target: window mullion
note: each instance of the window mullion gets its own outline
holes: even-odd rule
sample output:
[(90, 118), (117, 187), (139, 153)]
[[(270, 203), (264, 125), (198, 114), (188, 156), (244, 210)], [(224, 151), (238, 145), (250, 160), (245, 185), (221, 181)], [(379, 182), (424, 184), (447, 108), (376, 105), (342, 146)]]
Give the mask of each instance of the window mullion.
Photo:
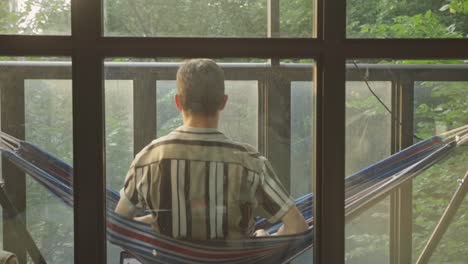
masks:
[(73, 113), (74, 155), (74, 197), (75, 263), (106, 263), (106, 254), (105, 193), (104, 142), (104, 112), (103, 101), (104, 97), (103, 82), (103, 58), (97, 50), (100, 37), (102, 33), (102, 1), (92, 0), (72, 0), (72, 28), (73, 50), (72, 65), (73, 83)]
[(328, 263), (343, 264), (345, 260), (345, 215), (344, 206), (345, 190), (344, 186), (345, 174), (345, 61), (344, 45), (346, 24), (346, 0), (317, 0), (319, 9), (317, 11), (322, 21), (317, 22), (320, 27), (318, 33), (323, 40), (324, 49), (321, 58), (317, 64), (317, 135), (316, 158), (315, 201), (315, 242), (314, 263)]

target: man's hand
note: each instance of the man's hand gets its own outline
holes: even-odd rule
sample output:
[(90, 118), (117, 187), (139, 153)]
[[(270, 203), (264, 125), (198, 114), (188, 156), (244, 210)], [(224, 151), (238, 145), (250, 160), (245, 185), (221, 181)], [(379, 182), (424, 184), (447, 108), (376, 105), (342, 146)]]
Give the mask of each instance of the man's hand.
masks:
[(259, 229), (257, 230), (253, 233), (254, 238), (255, 237), (261, 237), (270, 236), (270, 235), (266, 230), (262, 229)]
[(283, 224), (276, 233), (271, 234), (272, 236), (287, 235), (295, 234), (299, 233), (304, 232), (308, 230), (308, 226), (303, 216), (297, 208), (298, 207), (294, 206), (283, 216), (282, 220)]
[(152, 216), (153, 215), (149, 214), (148, 215), (137, 217), (134, 218), (135, 221), (144, 222), (142, 223), (151, 224), (149, 225), (153, 224), (154, 221)]
[(136, 209), (122, 194), (121, 197), (115, 209), (115, 213), (116, 213), (122, 216), (130, 219), (134, 217), (136, 213)]
[(276, 232), (271, 234), (267, 232), (267, 231), (263, 229), (259, 229), (254, 232), (253, 235), (255, 237), (274, 236), (285, 235), (295, 234), (303, 232), (307, 230), (308, 226), (304, 218), (295, 205), (285, 214), (282, 219), (283, 224)]
[(146, 224), (151, 225), (153, 229), (154, 230), (159, 233), (160, 231), (159, 226), (151, 214), (149, 214), (147, 215), (138, 217), (134, 217), (134, 220), (137, 221), (142, 222)]

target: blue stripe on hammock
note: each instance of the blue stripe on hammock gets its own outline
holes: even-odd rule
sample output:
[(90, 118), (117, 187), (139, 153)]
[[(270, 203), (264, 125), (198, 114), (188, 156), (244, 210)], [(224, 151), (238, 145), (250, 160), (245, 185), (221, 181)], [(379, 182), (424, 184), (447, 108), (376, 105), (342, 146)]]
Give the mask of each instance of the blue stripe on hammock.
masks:
[[(352, 186), (360, 182), (365, 181), (366, 178), (373, 175), (377, 172), (390, 165), (400, 160), (402, 156), (405, 156), (411, 153), (424, 150), (430, 151), (442, 143), (442, 139), (436, 136), (423, 141), (422, 141), (403, 150), (375, 164), (369, 166), (348, 177), (346, 181), (346, 186)], [(403, 163), (408, 159), (402, 159)]]
[[(273, 238), (269, 237), (253, 239), (243, 240), (234, 240), (227, 242), (224, 240), (209, 240), (197, 241), (195, 245), (189, 242), (185, 242), (184, 240), (180, 240), (164, 236), (164, 235), (154, 232), (149, 226), (140, 222), (134, 221), (130, 219), (124, 218), (119, 215), (108, 209), (107, 211), (108, 219), (117, 222), (121, 226), (128, 226), (132, 227), (135, 231), (146, 235), (150, 234), (155, 237), (164, 239), (168, 243), (172, 243), (172, 245), (181, 244), (185, 244), (193, 249), (197, 249), (206, 250), (214, 246), (221, 245), (228, 243), (231, 246), (227, 249), (232, 251), (245, 250), (245, 244), (254, 244), (258, 248), (268, 247), (269, 244), (274, 244), (273, 245), (281, 243), (282, 239), (286, 240), (290, 240), (299, 239), (298, 236), (292, 236), (288, 238), (288, 236), (282, 237), (277, 237)], [(261, 244), (256, 243), (256, 240), (262, 240), (263, 243)]]
[[(73, 169), (67, 164), (59, 160), (30, 143), (22, 142), (19, 150), (15, 152), (1, 152), (9, 159), (33, 177), (68, 205), (73, 205), (72, 186)], [(115, 214), (113, 208), (107, 208), (108, 221), (114, 221), (119, 227), (128, 229), (132, 232), (142, 233), (146, 236), (163, 240), (168, 245), (181, 248), (189, 248), (194, 251), (218, 250), (222, 248), (225, 253), (251, 250), (257, 248), (267, 248), (279, 245), (286, 247), (295, 246), (295, 255), (312, 246), (313, 238), (313, 226), (307, 233), (293, 236), (280, 237), (261, 239), (252, 239), (233, 241), (228, 242), (234, 247), (229, 247), (219, 241), (207, 241), (192, 243), (165, 237), (155, 233), (149, 227), (121, 217)], [(351, 176), (346, 179), (347, 193), (357, 193), (378, 182), (421, 160), (433, 151), (442, 142), (440, 138), (435, 137), (428, 140), (423, 141), (374, 165), (370, 166)], [(145, 261), (165, 263), (160, 258), (165, 258), (172, 261), (176, 259), (182, 263), (192, 263), (191, 256), (181, 256), (174, 252), (159, 248), (160, 254), (159, 259), (152, 256), (152, 249), (154, 245), (141, 241), (136, 241), (109, 229), (109, 240), (128, 248)], [(309, 194), (296, 200), (298, 207), (304, 211), (306, 217), (310, 219), (313, 215), (313, 195)], [(268, 252), (270, 256), (258, 256), (258, 261), (263, 262), (284, 259), (283, 253), (274, 251)], [(108, 205), (114, 206), (120, 197), (117, 191), (107, 190)], [(279, 224), (273, 225), (265, 225), (272, 230), (279, 228)], [(231, 263), (243, 263), (244, 259), (232, 259)], [(266, 223), (266, 219), (261, 219), (257, 223), (261, 225)], [(33, 160), (24, 160), (25, 156), (38, 158)], [(49, 171), (43, 170), (39, 167), (47, 167)], [(213, 262), (208, 259), (200, 258), (204, 261)], [(304, 250), (296, 250), (300, 247)], [(249, 257), (247, 261), (253, 261)]]
[[(139, 250), (139, 254), (144, 254), (145, 252), (147, 256), (151, 255), (152, 249), (151, 245), (149, 245), (142, 241), (134, 242), (125, 238), (127, 243), (131, 244), (130, 246), (120, 241), (122, 237), (119, 238), (119, 235), (114, 232), (108, 232), (116, 237), (111, 242), (116, 242), (125, 248), (129, 249), (133, 249), (138, 248)], [(178, 251), (172, 253), (158, 247), (154, 247), (157, 251), (159, 255), (172, 256), (177, 258), (180, 260), (184, 259), (176, 252)], [(228, 262), (228, 260), (221, 257), (213, 257), (211, 262), (217, 263), (221, 260), (224, 264), (233, 261), (233, 263), (240, 263), (237, 261), (243, 258), (237, 259), (232, 259)], [(302, 240), (301, 243), (309, 243), (310, 245), (311, 240), (303, 240), (300, 238), (296, 238), (292, 240), (288, 240), (288, 245), (295, 241)], [(189, 261), (200, 260), (205, 260), (198, 258), (193, 258)], [(241, 252), (246, 250), (244, 246), (239, 249)], [(205, 251), (214, 249), (210, 247), (205, 249)], [(186, 263), (190, 259), (185, 259), (182, 263)], [(221, 254), (229, 254), (229, 251), (226, 251)], [(268, 252), (268, 256), (273, 253)], [(310, 238), (314, 237), (311, 233)], [(137, 242), (140, 247), (137, 247)], [(191, 246), (191, 244), (188, 245)], [(195, 262), (198, 263), (200, 262)]]

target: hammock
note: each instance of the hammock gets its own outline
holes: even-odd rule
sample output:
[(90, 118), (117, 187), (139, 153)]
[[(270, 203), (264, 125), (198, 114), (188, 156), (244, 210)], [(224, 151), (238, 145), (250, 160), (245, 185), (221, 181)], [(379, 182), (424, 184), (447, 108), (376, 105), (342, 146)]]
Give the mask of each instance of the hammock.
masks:
[[(287, 263), (311, 248), (313, 244), (313, 194), (308, 194), (296, 200), (296, 205), (303, 214), (309, 225), (308, 231), (300, 234), (284, 236), (253, 238), (238, 240), (217, 240), (195, 241), (179, 240), (154, 232), (150, 226), (133, 220), (122, 217), (113, 211), (119, 199), (119, 192), (107, 188), (107, 237), (110, 242), (125, 249), (143, 263), (231, 263), (235, 264), (250, 263)], [(409, 180), (426, 168), (433, 164), (458, 145), (458, 141), (452, 137), (435, 137), (425, 140), (389, 157), (346, 178), (345, 186), (346, 190), (345, 210), (348, 221), (373, 202), (399, 186), (403, 182)], [(12, 137), (0, 131), (0, 150), (5, 157), (38, 182), (69, 206), (73, 207), (73, 169), (67, 164), (32, 144)], [(270, 232), (275, 232), (281, 224), (271, 224), (264, 219), (258, 219), (256, 227), (266, 229)], [(467, 130), (466, 126), (463, 131)]]

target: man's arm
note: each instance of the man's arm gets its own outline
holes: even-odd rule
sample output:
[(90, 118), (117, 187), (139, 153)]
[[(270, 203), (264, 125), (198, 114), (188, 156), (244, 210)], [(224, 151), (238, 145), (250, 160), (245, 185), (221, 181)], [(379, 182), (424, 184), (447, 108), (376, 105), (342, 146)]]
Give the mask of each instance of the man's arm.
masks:
[[(266, 158), (264, 158), (264, 164), (262, 173), (260, 175), (260, 183), (256, 192), (256, 197), (258, 204), (261, 209), (260, 212), (261, 216), (266, 217), (270, 223), (276, 223), (281, 219), (283, 226), (273, 235), (285, 235), (294, 234), (306, 231), (308, 228), (307, 224), (303, 216), (297, 208), (293, 199), (288, 193), (275, 173), (273, 168)], [(257, 230), (255, 233), (256, 236), (269, 235), (265, 230)]]
[(286, 235), (290, 235), (304, 232), (309, 229), (307, 223), (302, 215), (296, 206), (292, 206), (288, 211), (282, 218), (281, 220), (283, 224), (276, 233), (270, 234), (266, 231), (262, 229), (256, 230), (257, 231), (253, 234), (258, 237), (262, 236), (266, 236), (273, 235), (271, 236)]
[(272, 234), (273, 235), (287, 235), (300, 233), (304, 232), (309, 229), (308, 228), (307, 222), (305, 220), (303, 216), (295, 205), (282, 217), (283, 226), (281, 226), (277, 232)]
[(12, 253), (5, 251), (0, 250), (0, 263), (3, 264), (17, 264), (19, 263), (17, 257)]
[(154, 229), (159, 232), (159, 227), (154, 223), (154, 219), (152, 215), (148, 214), (143, 216), (135, 217), (137, 211), (136, 207), (128, 205), (128, 200), (125, 199), (127, 198), (121, 198), (118, 203), (115, 209), (115, 212), (120, 215), (124, 217), (148, 224), (153, 226)]
[[(138, 192), (137, 185), (138, 183), (135, 177), (136, 172), (133, 163), (132, 163), (127, 174), (125, 178), (125, 182), (124, 186), (120, 191), (120, 198), (118, 202), (114, 211), (118, 214), (129, 219), (133, 219), (139, 211), (141, 209), (145, 207), (141, 202), (140, 195)], [(138, 199), (135, 198), (138, 197)]]
[(116, 213), (126, 218), (145, 223), (153, 226), (154, 229), (159, 232), (159, 227), (155, 224), (153, 216), (150, 214), (145, 215), (137, 217), (135, 217), (140, 210), (128, 200), (123, 191), (121, 193), (121, 197), (115, 209), (115, 213)]
[(136, 207), (132, 205), (133, 206), (129, 206), (129, 202), (127, 198), (125, 196), (121, 195), (121, 197), (115, 209), (115, 213), (127, 218), (134, 218), (136, 213)]

